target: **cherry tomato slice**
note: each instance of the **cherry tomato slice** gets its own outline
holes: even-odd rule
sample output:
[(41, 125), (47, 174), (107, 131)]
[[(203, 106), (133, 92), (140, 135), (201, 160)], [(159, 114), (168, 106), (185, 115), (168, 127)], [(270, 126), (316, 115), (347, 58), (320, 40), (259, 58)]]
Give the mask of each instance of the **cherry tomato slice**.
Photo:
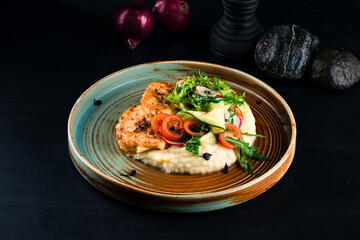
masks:
[(236, 107), (232, 105), (231, 105), (230, 109), (240, 116), (241, 118), (242, 120), (243, 118), (243, 113), (240, 108)]
[(184, 123), (182, 119), (179, 117), (175, 115), (170, 115), (166, 117), (165, 117), (161, 125), (161, 135), (165, 138), (171, 141), (178, 141), (182, 139), (183, 135), (184, 127), (183, 128)]
[(226, 130), (225, 133), (219, 134), (218, 136), (218, 140), (225, 148), (232, 149), (236, 148), (236, 146), (231, 143), (227, 142), (224, 138), (226, 137), (230, 137), (234, 138), (239, 139), (242, 137), (242, 134), (239, 128), (238, 128), (234, 125), (230, 123), (226, 123), (225, 126)]
[[(201, 128), (201, 127), (203, 124), (203, 123), (197, 120), (186, 120), (184, 124), (184, 130), (189, 134), (198, 137), (200, 136)], [(202, 136), (206, 133), (203, 131), (201, 135)]]
[(152, 130), (156, 133), (160, 133), (160, 128), (164, 118), (170, 115), (166, 114), (167, 113), (159, 113), (157, 114), (152, 118), (151, 123)]

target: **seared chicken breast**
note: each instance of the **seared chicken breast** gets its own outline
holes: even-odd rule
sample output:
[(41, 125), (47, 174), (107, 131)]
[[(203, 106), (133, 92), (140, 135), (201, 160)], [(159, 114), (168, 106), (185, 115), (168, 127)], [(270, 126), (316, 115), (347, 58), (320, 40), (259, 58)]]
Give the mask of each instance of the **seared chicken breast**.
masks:
[[(135, 107), (132, 107), (126, 110), (119, 119), (119, 122), (116, 126), (116, 139), (121, 149), (128, 153), (140, 153), (152, 149), (159, 149), (163, 150), (166, 146), (166, 142), (157, 136), (153, 131), (151, 127), (151, 120), (154, 115), (161, 112), (171, 115), (176, 113), (176, 111), (172, 109), (165, 99), (173, 90), (175, 85), (167, 82), (152, 82), (145, 91), (139, 105)], [(180, 106), (176, 104), (170, 105), (175, 108)]]
[(166, 145), (165, 141), (161, 139), (155, 134), (151, 128), (151, 120), (153, 115), (145, 112), (142, 105), (138, 105), (138, 106), (127, 109), (122, 115), (119, 120), (119, 122), (116, 126), (116, 139), (121, 149), (128, 153), (140, 153), (146, 151), (150, 149), (164, 149)]
[[(169, 104), (170, 102), (166, 100), (166, 98), (174, 89), (175, 85), (169, 82), (152, 82), (147, 88), (144, 93), (141, 100), (140, 99), (141, 104), (145, 110), (145, 111), (154, 115), (161, 112), (166, 113), (170, 115), (172, 115), (176, 113), (176, 111), (171, 108)], [(171, 107), (175, 108), (179, 108), (178, 104), (175, 104), (171, 103)]]

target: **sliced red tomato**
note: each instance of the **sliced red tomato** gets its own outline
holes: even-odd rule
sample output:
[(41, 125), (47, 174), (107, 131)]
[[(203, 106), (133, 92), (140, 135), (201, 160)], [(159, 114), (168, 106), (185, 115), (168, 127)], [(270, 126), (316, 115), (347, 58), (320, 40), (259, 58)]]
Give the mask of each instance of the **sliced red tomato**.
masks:
[(241, 109), (232, 105), (230, 108), (230, 109), (240, 116), (243, 121), (243, 113)]
[(238, 128), (234, 125), (230, 123), (226, 123), (225, 126), (226, 130), (225, 133), (223, 133), (218, 135), (218, 140), (225, 148), (232, 149), (236, 148), (236, 146), (231, 143), (227, 142), (224, 138), (226, 137), (230, 137), (234, 138), (239, 139), (242, 137), (242, 134), (239, 128)]
[(181, 140), (183, 136), (184, 126), (183, 127), (184, 123), (183, 120), (179, 117), (175, 115), (170, 115), (166, 117), (165, 117), (161, 125), (161, 135), (165, 138), (171, 141), (177, 141)]
[(160, 128), (163, 121), (165, 117), (169, 116), (168, 114), (164, 113), (159, 113), (157, 114), (152, 118), (151, 123), (152, 130), (156, 133), (160, 133)]
[[(186, 120), (184, 124), (184, 130), (189, 134), (198, 137), (200, 136), (201, 128), (201, 127), (203, 124), (203, 123), (197, 120)], [(202, 132), (201, 136), (203, 136), (205, 133), (206, 132)]]

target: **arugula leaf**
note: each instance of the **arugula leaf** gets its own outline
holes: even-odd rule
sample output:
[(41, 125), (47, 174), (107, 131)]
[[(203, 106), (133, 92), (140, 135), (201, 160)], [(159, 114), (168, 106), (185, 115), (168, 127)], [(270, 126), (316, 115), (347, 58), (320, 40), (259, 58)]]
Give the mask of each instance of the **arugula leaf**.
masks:
[(258, 177), (256, 176), (260, 176), (263, 174), (254, 173), (252, 169), (252, 159), (245, 154), (244, 151), (240, 150), (242, 149), (240, 148), (235, 149), (240, 151), (239, 152), (240, 158), (238, 158), (240, 163), (240, 164), (246, 172), (252, 175)]
[(239, 95), (238, 95), (231, 91), (232, 92), (229, 92), (223, 95), (224, 96), (223, 98), (227, 100), (223, 100), (235, 106), (240, 106), (244, 104), (245, 103), (244, 99), (245, 95), (245, 91), (243, 94)]
[(231, 108), (228, 109), (229, 115), (229, 117), (225, 119), (225, 122), (228, 122), (233, 124), (234, 121), (233, 117), (237, 114), (231, 110)]
[(205, 124), (204, 122), (201, 126), (201, 130), (199, 134), (201, 136), (202, 136), (205, 129), (206, 122)]
[(244, 138), (237, 139), (229, 137), (225, 137), (224, 139), (228, 142), (229, 142), (240, 148), (244, 154), (251, 158), (254, 158), (261, 161), (270, 161), (270, 159), (265, 156), (265, 155), (257, 153), (254, 153), (260, 148), (253, 146), (249, 146), (249, 143), (246, 142), (242, 139)]
[(240, 156), (240, 163), (245, 170), (247, 172), (251, 174), (252, 172), (252, 160), (249, 158), (247, 156), (244, 152), (244, 151), (241, 150), (241, 148), (237, 149), (239, 150)]
[(262, 138), (266, 138), (267, 137), (262, 135), (256, 134), (252, 134), (245, 132), (246, 133), (242, 133), (242, 135), (249, 136), (254, 136)]
[(270, 161), (270, 159), (265, 156), (265, 155), (257, 153), (254, 152), (258, 150), (258, 147), (251, 146), (250, 147), (248, 143), (243, 140), (243, 138), (237, 139), (229, 137), (225, 137), (225, 140), (233, 144), (238, 148), (235, 149), (235, 153), (237, 157), (242, 168), (248, 173), (254, 176), (258, 176), (262, 175), (260, 174), (253, 173), (252, 166), (252, 158), (262, 161)]
[(195, 154), (200, 157), (201, 157), (199, 153), (199, 148), (201, 145), (200, 137), (191, 136), (193, 137), (188, 141), (186, 143), (185, 148), (186, 150)]

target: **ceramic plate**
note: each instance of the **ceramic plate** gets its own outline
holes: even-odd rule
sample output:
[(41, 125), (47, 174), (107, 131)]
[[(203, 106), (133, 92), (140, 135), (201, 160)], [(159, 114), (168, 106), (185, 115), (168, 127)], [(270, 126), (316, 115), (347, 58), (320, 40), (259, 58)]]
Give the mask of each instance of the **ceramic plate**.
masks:
[[(190, 61), (164, 61), (144, 64), (128, 68), (112, 74), (100, 80), (83, 93), (75, 104), (70, 114), (68, 124), (68, 140), (70, 154), (74, 164), (83, 177), (99, 190), (123, 202), (140, 207), (154, 210), (178, 212), (195, 212), (215, 210), (236, 205), (256, 197), (271, 187), (285, 174), (291, 163), (295, 153), (296, 127), (293, 115), (289, 107), (282, 97), (266, 84), (252, 76), (241, 71), (223, 66), (209, 63)], [(174, 174), (168, 174), (126, 156), (119, 148), (115, 138), (115, 126), (120, 116), (127, 108), (137, 105), (146, 87), (153, 81), (165, 81), (176, 82), (200, 70), (227, 81), (229, 85), (239, 93), (246, 92), (246, 101), (251, 107), (256, 120), (257, 133), (267, 136), (266, 140), (258, 137), (253, 145), (260, 147), (259, 152), (268, 156), (272, 160), (268, 162), (254, 161), (253, 169), (257, 173), (262, 173), (261, 177), (254, 177), (246, 173), (236, 164), (229, 168), (229, 174), (218, 172), (194, 175)], [(137, 173), (134, 177), (124, 176), (134, 169)]]

